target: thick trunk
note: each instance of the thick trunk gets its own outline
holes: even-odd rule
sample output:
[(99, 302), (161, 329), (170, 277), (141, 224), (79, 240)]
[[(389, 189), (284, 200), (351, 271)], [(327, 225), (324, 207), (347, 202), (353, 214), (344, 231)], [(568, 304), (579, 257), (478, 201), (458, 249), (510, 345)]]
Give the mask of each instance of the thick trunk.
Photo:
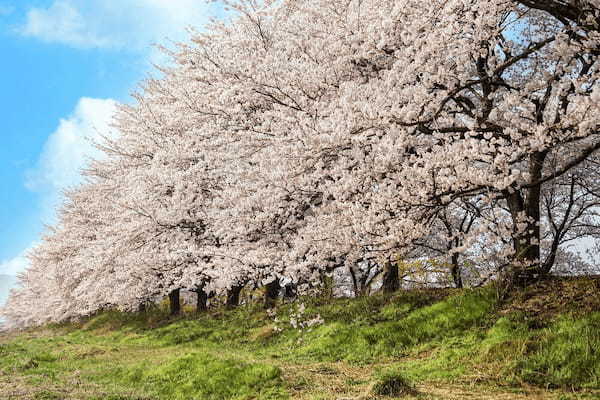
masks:
[(461, 269), (459, 263), (459, 255), (458, 253), (454, 253), (452, 254), (451, 263), (451, 273), (454, 284), (456, 288), (463, 288), (462, 276)]
[[(527, 284), (538, 279), (544, 272), (541, 265), (540, 254), (540, 249), (541, 189), (541, 185), (537, 185), (533, 184), (530, 188), (523, 189), (526, 195), (525, 199), (521, 193), (516, 191), (509, 195), (507, 200), (515, 228), (519, 223), (525, 223), (525, 231), (515, 229), (515, 233), (513, 239), (513, 244), (515, 252), (514, 263), (514, 277), (517, 283)], [(532, 183), (541, 181), (543, 165), (547, 153), (545, 152), (531, 154), (529, 162), (529, 168), (530, 178)], [(521, 220), (523, 216), (526, 217), (526, 222)]]
[(509, 206), (515, 229), (513, 239), (514, 256), (512, 270), (513, 278), (516, 283), (523, 284), (527, 284), (535, 280), (539, 272), (539, 259), (540, 251), (538, 242), (539, 234), (539, 227), (536, 222), (530, 221), (526, 222), (525, 230), (517, 230), (516, 226), (522, 223), (521, 219), (523, 215), (530, 219), (529, 213), (531, 210), (525, 204), (520, 193), (516, 192), (509, 197)]
[(353, 289), (355, 297), (361, 297), (363, 293), (362, 292), (358, 276), (354, 266), (349, 265), (348, 268), (349, 273), (351, 278)]
[(206, 292), (205, 292), (203, 288), (198, 287), (196, 291), (197, 297), (196, 311), (199, 313), (206, 311), (208, 308), (208, 296)]
[(264, 301), (264, 307), (268, 309), (274, 306), (279, 294), (281, 288), (279, 279), (277, 278), (265, 286)]
[(180, 293), (180, 289), (176, 289), (169, 293), (169, 297), (170, 313), (172, 315), (177, 315), (181, 312)]
[(290, 282), (291, 283), (286, 284), (283, 289), (283, 296), (285, 300), (293, 300), (297, 297), (296, 290), (296, 286), (295, 284)]
[(231, 309), (237, 307), (239, 304), (241, 290), (242, 290), (243, 286), (232, 286), (227, 293), (226, 307)]
[(392, 293), (396, 291), (400, 288), (399, 271), (397, 265), (388, 261), (384, 265), (383, 272), (382, 285), (382, 289), (384, 293)]
[(146, 312), (146, 304), (145, 302), (141, 302), (138, 306), (137, 312), (142, 313)]

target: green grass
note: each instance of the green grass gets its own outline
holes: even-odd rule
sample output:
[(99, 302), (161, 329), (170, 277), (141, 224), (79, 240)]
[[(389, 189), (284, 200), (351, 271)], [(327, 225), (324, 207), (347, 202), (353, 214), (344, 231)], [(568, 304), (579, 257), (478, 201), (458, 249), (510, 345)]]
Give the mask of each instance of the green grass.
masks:
[[(548, 394), (548, 398), (593, 398), (600, 387), (600, 311), (575, 312), (567, 311), (542, 319), (522, 311), (503, 310), (492, 289), (472, 290), (430, 290), (402, 292), (392, 296), (379, 295), (355, 299), (305, 299), (306, 312), (299, 316), (297, 304), (278, 305), (276, 317), (270, 316), (258, 306), (244, 306), (232, 311), (215, 310), (203, 315), (192, 314), (172, 319), (160, 307), (141, 314), (105, 312), (76, 324), (63, 324), (0, 338), (0, 391), (22, 387), (34, 399), (72, 398), (93, 399), (199, 399), (216, 400), (285, 399), (384, 398), (396, 390), (410, 397), (439, 398), (426, 390), (440, 385), (461, 386), (475, 382), (488, 393), (494, 390), (526, 390), (533, 385)], [(323, 324), (304, 329), (294, 329), (290, 319), (310, 320), (317, 315), (323, 317)], [(440, 398), (453, 398), (450, 392)]]
[(219, 359), (212, 355), (201, 352), (196, 352), (177, 357), (161, 365), (155, 365), (151, 362), (145, 361), (133, 366), (115, 370), (100, 379), (108, 382), (119, 381), (128, 386), (137, 388), (153, 397), (177, 400), (197, 399), (213, 400), (236, 399), (288, 399), (287, 393), (282, 386), (280, 369), (274, 366), (260, 363), (248, 363), (233, 359)]
[(562, 316), (553, 322), (548, 327), (535, 332), (534, 350), (517, 362), (517, 369), (524, 380), (534, 384), (558, 387), (600, 387), (600, 312), (595, 312), (583, 317), (575, 318), (568, 316)]

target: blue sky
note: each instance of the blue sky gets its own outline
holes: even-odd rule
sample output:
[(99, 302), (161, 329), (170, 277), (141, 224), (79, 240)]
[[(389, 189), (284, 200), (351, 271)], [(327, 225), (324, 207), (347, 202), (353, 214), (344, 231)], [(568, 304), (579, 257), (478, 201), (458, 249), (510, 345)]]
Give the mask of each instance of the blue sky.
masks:
[(45, 224), (52, 221), (54, 208), (60, 200), (60, 190), (77, 182), (79, 168), (95, 151), (87, 139), (109, 130), (108, 123), (116, 102), (130, 102), (129, 96), (140, 80), (152, 72), (151, 62), (162, 62), (162, 55), (150, 44), (186, 40), (185, 26), (199, 27), (216, 11), (203, 0), (11, 0), (0, 0), (0, 52), (3, 56), (0, 65), (0, 106), (2, 119), (0, 159), (0, 274), (14, 274), (26, 266), (24, 254), (39, 238)]

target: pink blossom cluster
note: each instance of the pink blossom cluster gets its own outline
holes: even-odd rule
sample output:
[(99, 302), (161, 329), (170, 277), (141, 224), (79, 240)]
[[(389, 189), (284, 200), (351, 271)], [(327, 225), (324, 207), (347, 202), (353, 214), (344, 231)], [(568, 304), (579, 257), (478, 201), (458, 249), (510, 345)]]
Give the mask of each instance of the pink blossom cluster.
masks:
[(567, 246), (580, 237), (598, 238), (600, 119), (600, 6), (597, 0), (577, 1), (586, 6), (574, 11), (569, 1), (447, 0), (243, 0), (226, 2), (234, 14), (229, 21), (214, 20), (203, 31), (191, 31), (191, 42), (167, 51), (174, 63), (161, 68), (161, 77), (147, 80), (131, 105), (122, 105), (113, 123), (120, 135), (98, 145), (107, 156), (91, 163), (85, 171), (86, 182), (68, 192), (57, 221), (30, 256), (31, 266), (21, 277), (21, 287), (13, 292), (2, 314), (13, 328), (82, 317), (107, 308), (130, 310), (179, 288), (195, 288), (218, 293), (251, 282), (259, 286), (277, 278), (292, 280), (302, 291), (318, 286), (324, 275), (341, 264), (350, 266), (369, 261), (377, 265), (409, 258), (434, 257), (456, 266), (468, 260), (480, 281), (516, 270), (536, 276), (548, 272), (561, 260), (573, 260)]

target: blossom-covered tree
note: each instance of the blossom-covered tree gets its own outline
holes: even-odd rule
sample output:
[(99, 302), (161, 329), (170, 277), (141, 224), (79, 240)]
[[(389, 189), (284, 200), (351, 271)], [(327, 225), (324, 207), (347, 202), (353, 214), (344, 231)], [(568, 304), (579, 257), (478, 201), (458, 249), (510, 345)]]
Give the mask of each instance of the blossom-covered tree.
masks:
[[(237, 304), (243, 286), (266, 286), (268, 306), (278, 289), (276, 282), (292, 282), (299, 291), (309, 292), (340, 264), (352, 269), (364, 261), (384, 272), (385, 288), (397, 288), (397, 260), (428, 255), (423, 249), (447, 252), (455, 284), (460, 287), (459, 256), (469, 260), (485, 279), (501, 277), (524, 283), (550, 272), (557, 259), (565, 259), (568, 242), (581, 237), (598, 238), (597, 152), (600, 148), (600, 62), (600, 6), (597, 0), (546, 1), (480, 0), (244, 0), (224, 2), (233, 9), (231, 21), (213, 21), (204, 31), (191, 31), (191, 41), (168, 51), (174, 62), (160, 70), (162, 76), (145, 82), (132, 105), (122, 107), (114, 119), (119, 136), (99, 144), (106, 157), (91, 163), (86, 170), (88, 181), (68, 194), (57, 224), (31, 256), (31, 266), (3, 313), (15, 327), (73, 318), (111, 307), (133, 310), (146, 302), (169, 294), (176, 313), (179, 289), (198, 290), (201, 309), (209, 293), (224, 294), (230, 307)], [(48, 318), (40, 310), (56, 309)]]

